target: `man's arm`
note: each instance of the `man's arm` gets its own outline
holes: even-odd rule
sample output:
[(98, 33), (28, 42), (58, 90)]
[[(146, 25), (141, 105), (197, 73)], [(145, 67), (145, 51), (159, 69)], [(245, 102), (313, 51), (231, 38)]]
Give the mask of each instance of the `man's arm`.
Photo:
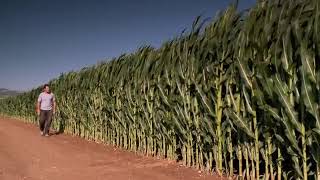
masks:
[(37, 103), (36, 107), (36, 111), (39, 116), (40, 114), (40, 103), (42, 102), (37, 101), (36, 105)]

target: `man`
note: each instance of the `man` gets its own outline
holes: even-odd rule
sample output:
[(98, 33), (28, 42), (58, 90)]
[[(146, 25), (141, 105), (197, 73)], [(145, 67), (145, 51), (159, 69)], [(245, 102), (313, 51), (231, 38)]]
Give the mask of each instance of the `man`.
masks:
[(52, 120), (52, 117), (55, 112), (56, 106), (55, 97), (53, 93), (51, 92), (48, 84), (45, 84), (43, 88), (43, 92), (41, 93), (40, 94), (37, 101), (37, 113), (38, 115), (40, 120), (39, 121), (40, 132), (42, 136), (49, 136), (49, 131)]

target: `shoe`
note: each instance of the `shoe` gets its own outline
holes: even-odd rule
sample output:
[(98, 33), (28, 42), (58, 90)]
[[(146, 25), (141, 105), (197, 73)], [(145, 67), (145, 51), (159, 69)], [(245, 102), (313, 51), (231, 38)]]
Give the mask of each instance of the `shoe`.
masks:
[(49, 134), (45, 134), (45, 137), (49, 137)]
[(40, 131), (40, 135), (43, 136), (44, 134), (44, 132), (42, 131)]

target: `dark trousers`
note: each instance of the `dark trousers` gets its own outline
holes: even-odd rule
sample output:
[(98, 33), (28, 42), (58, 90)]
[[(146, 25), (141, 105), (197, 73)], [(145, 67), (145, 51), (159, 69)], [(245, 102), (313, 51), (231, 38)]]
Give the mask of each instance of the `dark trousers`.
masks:
[(39, 122), (40, 130), (43, 131), (44, 134), (48, 134), (49, 132), (50, 127), (52, 120), (52, 116), (53, 114), (51, 110), (41, 110), (40, 113), (40, 118)]

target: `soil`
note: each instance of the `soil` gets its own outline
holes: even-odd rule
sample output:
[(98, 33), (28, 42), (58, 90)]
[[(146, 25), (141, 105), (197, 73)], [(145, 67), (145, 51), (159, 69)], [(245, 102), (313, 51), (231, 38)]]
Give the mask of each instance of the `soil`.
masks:
[(49, 137), (41, 136), (37, 126), (20, 121), (16, 119), (0, 118), (0, 180), (110, 180), (205, 180), (216, 180), (225, 178), (213, 175), (208, 175), (191, 168), (187, 168), (178, 163), (152, 157), (148, 157), (115, 148), (111, 146), (92, 142), (76, 137), (64, 134), (53, 134)]

